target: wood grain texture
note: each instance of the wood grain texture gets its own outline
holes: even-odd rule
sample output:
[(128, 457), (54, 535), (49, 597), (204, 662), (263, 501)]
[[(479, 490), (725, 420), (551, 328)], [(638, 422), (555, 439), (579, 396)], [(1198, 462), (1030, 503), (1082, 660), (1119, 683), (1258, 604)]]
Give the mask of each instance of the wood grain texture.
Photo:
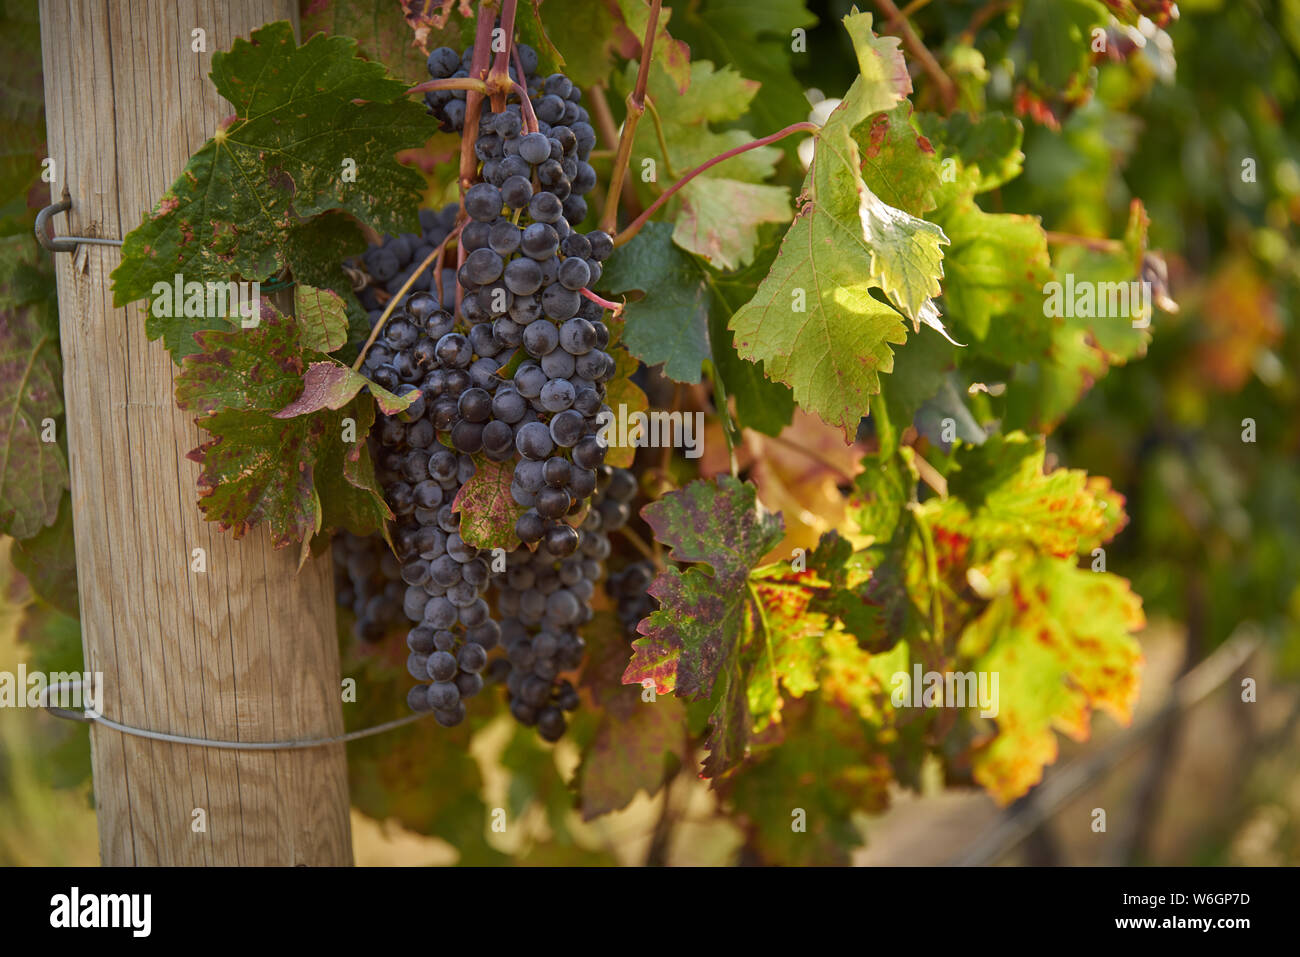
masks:
[[(82, 246), (77, 253), (56, 256), (81, 611), (87, 669), (104, 673), (103, 713), (131, 725), (190, 736), (255, 741), (328, 736), (343, 731), (330, 558), (323, 555), (295, 574), (296, 548), (275, 551), (260, 530), (237, 542), (204, 521), (195, 505), (198, 465), (184, 457), (203, 440), (200, 431), (172, 400), (176, 368), (161, 343), (145, 338), (143, 304), (114, 309), (109, 275), (121, 256), (116, 247)], [(75, 206), (55, 221), (56, 232), (121, 238), (139, 222), (231, 109), (207, 80), (212, 55), (267, 21), (297, 17), (291, 0), (130, 0), (40, 0), (49, 154), (58, 164), (53, 196), (68, 188)], [(150, 741), (94, 726), (91, 737), (102, 863), (111, 865), (350, 864), (352, 859), (345, 752), (342, 745), (293, 751), (236, 752)], [(206, 550), (207, 572), (190, 571), (195, 548)], [(192, 52), (192, 30), (206, 30), (206, 52)], [(207, 830), (194, 829), (201, 808)]]

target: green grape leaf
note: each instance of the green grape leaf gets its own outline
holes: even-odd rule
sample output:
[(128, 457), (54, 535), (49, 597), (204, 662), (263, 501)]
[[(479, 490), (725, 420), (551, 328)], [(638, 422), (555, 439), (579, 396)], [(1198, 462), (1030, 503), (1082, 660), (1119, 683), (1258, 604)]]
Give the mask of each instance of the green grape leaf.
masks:
[(41, 183), (42, 161), (45, 157), (45, 119), (38, 6), (30, 3), (7, 3), (0, 10), (0, 100), (3, 104), (0, 114), (0, 236), (24, 234), (29, 241), (37, 210), (48, 203), (49, 187)]
[(706, 774), (717, 777), (741, 761), (751, 732), (746, 685), (748, 671), (741, 657), (762, 643), (772, 643), (771, 635), (754, 634), (757, 611), (748, 581), (755, 565), (782, 537), (782, 520), (760, 508), (753, 486), (724, 475), (715, 482), (698, 480), (641, 510), (659, 542), (670, 545), (672, 560), (703, 564), (683, 572), (672, 566), (658, 576), (648, 591), (662, 606), (637, 627), (642, 636), (634, 644), (635, 653), (624, 674), (623, 683), (638, 684), (652, 680), (659, 694), (672, 691), (685, 700), (716, 700), (711, 719), (713, 729), (706, 744), (711, 753), (705, 763)]
[(1020, 18), (1020, 34), (1029, 51), (1028, 72), (1032, 78), (1054, 90), (1063, 89), (1073, 76), (1087, 70), (1091, 60), (1091, 32), (1094, 27), (1105, 26), (1110, 18), (1105, 6), (1097, 0), (1026, 0)]
[(337, 294), (327, 289), (318, 289), (300, 284), (294, 290), (294, 303), (295, 317), (299, 325), (302, 344), (308, 349), (328, 353), (340, 348), (347, 340), (348, 318), (345, 304)]
[(331, 211), (294, 226), (285, 249), (287, 264), (298, 284), (334, 292), (343, 300), (349, 322), (348, 337), (353, 340), (363, 340), (371, 329), (366, 314), (353, 290), (353, 281), (343, 267), (344, 261), (365, 251), (368, 243), (355, 220), (340, 211)]
[[(666, 30), (674, 12), (671, 7), (661, 7), (653, 45), (653, 62), (676, 82), (679, 92), (685, 92), (690, 83), (691, 53), (689, 46), (683, 42), (672, 37)], [(649, 0), (617, 0), (617, 4), (627, 35), (623, 43), (623, 54), (629, 59), (639, 60), (638, 55), (648, 23), (650, 8)]]
[(882, 287), (913, 320), (943, 329), (930, 296), (938, 293), (942, 273), (940, 244), (947, 241), (938, 227), (889, 206), (874, 195), (862, 179), (860, 149), (852, 134), (871, 114), (894, 108), (910, 89), (895, 40), (871, 36), (869, 15), (854, 14), (844, 20), (855, 40), (863, 72), (822, 129), (798, 205), (799, 210), (770, 273), (749, 302), (731, 317), (737, 352), (744, 358), (763, 361), (767, 374), (791, 386), (797, 403), (853, 436), (873, 394), (880, 391), (879, 373), (892, 370), (893, 355), (890, 346), (907, 340), (900, 314), (871, 294)]
[(1053, 276), (1045, 232), (1036, 217), (985, 213), (969, 197), (936, 215), (953, 245), (946, 256), (946, 275), (943, 285), (943, 302), (949, 318), (970, 343), (972, 351), (1008, 364), (1039, 358), (1048, 352), (1055, 320), (1043, 314), (1043, 289)]
[(674, 245), (672, 224), (650, 222), (608, 261), (600, 283), (600, 291), (615, 295), (635, 290), (645, 292), (643, 298), (627, 303), (624, 341), (631, 352), (650, 366), (663, 362), (665, 374), (678, 381), (699, 382), (702, 365), (711, 359), (715, 375), (722, 377), (725, 392), (735, 397), (740, 423), (774, 435), (790, 423), (794, 401), (787, 386), (764, 377), (761, 365), (739, 358), (725, 323), (734, 310), (752, 296), (776, 253), (777, 242), (764, 243), (751, 266), (737, 273), (719, 273)]
[[(413, 226), (422, 187), (420, 174), (395, 162), (397, 151), (422, 145), (433, 130), (423, 107), (404, 98), (405, 83), (386, 76), (382, 65), (358, 58), (354, 39), (316, 35), (298, 48), (289, 23), (279, 21), (254, 32), (250, 41), (237, 40), (229, 52), (214, 54), (212, 76), (218, 91), (236, 107), (236, 118), (204, 145), (142, 224), (126, 236), (121, 263), (113, 273), (116, 306), (151, 295), (157, 283), (170, 287), (176, 274), (191, 282), (226, 281), (233, 273), (255, 281), (277, 273), (287, 262), (285, 249), (300, 221), (330, 210), (343, 210), (380, 232), (398, 232)], [(168, 334), (170, 327), (183, 324), (185, 332), (220, 326), (219, 316), (189, 317), (184, 321), (151, 315), (148, 331), (153, 339), (163, 335), (175, 355), (177, 336)], [(344, 160), (353, 160), (361, 174), (345, 180)]]
[(758, 286), (766, 276), (777, 253), (779, 241), (764, 242), (751, 265), (740, 272), (721, 273), (706, 267), (701, 269), (701, 274), (712, 295), (709, 311), (709, 330), (714, 376), (720, 378), (724, 393), (734, 398), (738, 424), (775, 437), (793, 420), (794, 400), (789, 386), (765, 376), (762, 362), (753, 362), (739, 357), (734, 345), (734, 337), (728, 326), (731, 316), (752, 297)]
[[(725, 270), (749, 264), (758, 242), (759, 226), (766, 222), (786, 222), (790, 216), (787, 189), (762, 183), (772, 175), (780, 150), (764, 146), (740, 154), (714, 166), (688, 183), (669, 203), (666, 218), (676, 223), (672, 238), (682, 248)], [(712, 130), (709, 124), (740, 120), (760, 87), (729, 68), (716, 69), (707, 60), (691, 63), (690, 85), (684, 93), (677, 90), (672, 79), (661, 70), (651, 70), (647, 89), (652, 102), (672, 105), (659, 110), (667, 158), (652, 122), (639, 127), (634, 154), (650, 158), (669, 180), (753, 138), (742, 129)], [(629, 64), (623, 83), (630, 88), (634, 81), (635, 64)]]
[(944, 373), (955, 365), (958, 350), (949, 340), (937, 334), (923, 331), (909, 339), (907, 346), (895, 355), (892, 373), (881, 380), (881, 394), (873, 403), (873, 418), (886, 417), (893, 429), (878, 429), (879, 453), (883, 457), (894, 453), (898, 436), (913, 423), (917, 412), (940, 391), (945, 381)]
[(55, 521), (64, 490), (70, 486), (66, 455), (56, 435), (64, 412), (57, 308), (53, 290), (53, 277), (40, 260), (30, 236), (7, 238), (0, 247), (0, 532), (18, 539), (30, 537)]
[(336, 360), (329, 359), (311, 363), (301, 378), (302, 390), (295, 400), (273, 413), (276, 419), (286, 419), (313, 413), (325, 409), (337, 410), (350, 402), (364, 388), (368, 388), (379, 406), (386, 414), (393, 415), (408, 408), (420, 395), (418, 390), (398, 396), (379, 386)]
[(567, 75), (580, 86), (586, 87), (606, 82), (612, 66), (615, 20), (605, 3), (594, 3), (589, 0), (547, 0), (540, 7), (540, 17), (548, 41), (560, 57)]
[(927, 315), (927, 324), (935, 325), (937, 316), (930, 299), (940, 293), (939, 279), (943, 276), (943, 252), (939, 247), (950, 242), (941, 227), (888, 205), (863, 185), (860, 190), (859, 214), (866, 240), (871, 252), (871, 277), (906, 315), (919, 322)]
[[(725, 785), (729, 799), (750, 825), (746, 829), (765, 863), (793, 865), (843, 865), (849, 863), (849, 852), (864, 841), (851, 816), (856, 812), (880, 812), (888, 805), (888, 787), (893, 777), (884, 751), (873, 748), (860, 720), (840, 709), (821, 702), (810, 702), (792, 722), (788, 741), (757, 756), (743, 775), (736, 775)], [(793, 808), (803, 812), (792, 818)]]
[(673, 232), (673, 240), (680, 247), (702, 257), (716, 268), (724, 270), (736, 269), (752, 261), (759, 241), (758, 226), (764, 223), (784, 223), (790, 219), (789, 191), (784, 187), (750, 183), (703, 175), (689, 182), (680, 192), (681, 206)]
[[(1024, 154), (1021, 149), (1024, 133), (1023, 125), (1016, 117), (996, 112), (976, 116), (959, 110), (946, 117), (930, 113), (919, 114), (915, 120), (941, 158), (942, 205), (964, 195), (983, 193), (1002, 185), (1019, 176), (1023, 168)], [(946, 176), (944, 168), (948, 159), (952, 161)]]
[(1091, 711), (1101, 708), (1123, 724), (1129, 721), (1137, 695), (1140, 648), (1131, 633), (1145, 625), (1140, 600), (1121, 577), (1077, 568), (1072, 559), (1027, 558), (1006, 553), (983, 570), (983, 594), (990, 602), (961, 635), (958, 651), (979, 672), (998, 676), (996, 732), (978, 743), (972, 757), (974, 778), (1002, 805), (1024, 794), (1041, 779), (1043, 767), (1055, 761), (1058, 751), (1054, 730), (1080, 741), (1088, 737)]
[[(808, 62), (808, 52), (791, 53), (792, 30), (806, 30), (818, 21), (801, 0), (778, 0), (757, 4), (743, 0), (710, 0), (706, 3), (684, 5), (674, 23), (674, 33), (688, 44), (695, 58), (729, 65), (743, 77), (762, 84), (762, 95), (755, 99), (749, 111), (755, 130), (767, 133), (805, 119), (809, 110), (803, 85), (794, 75), (794, 64)], [(785, 142), (793, 155), (793, 142)]]
[(695, 262), (672, 243), (673, 225), (666, 223), (650, 222), (627, 244), (619, 248), (606, 264), (600, 282), (600, 288), (613, 294), (624, 294), (634, 290), (644, 292), (644, 298), (628, 304), (624, 312), (626, 323), (622, 339), (629, 351), (647, 365), (663, 364), (664, 374), (675, 381), (695, 383), (700, 381), (702, 364), (709, 358), (708, 317), (708, 297)]
[(376, 404), (359, 396), (343, 409), (343, 419), (353, 418), (355, 439), (349, 443), (345, 434), (340, 442), (323, 442), (314, 468), (321, 507), (321, 526), (326, 529), (345, 529), (357, 535), (368, 535), (380, 530), (384, 537), (388, 537), (386, 522), (394, 517), (383, 496), (367, 446), (368, 437), (376, 415)]
[(503, 548), (511, 551), (520, 542), (514, 530), (517, 520), (527, 509), (516, 504), (511, 493), (511, 484), (514, 472), (513, 464), (494, 462), (481, 455), (475, 455), (475, 474), (458, 490), (451, 507), (461, 515), (460, 534), (467, 543), (483, 549)]

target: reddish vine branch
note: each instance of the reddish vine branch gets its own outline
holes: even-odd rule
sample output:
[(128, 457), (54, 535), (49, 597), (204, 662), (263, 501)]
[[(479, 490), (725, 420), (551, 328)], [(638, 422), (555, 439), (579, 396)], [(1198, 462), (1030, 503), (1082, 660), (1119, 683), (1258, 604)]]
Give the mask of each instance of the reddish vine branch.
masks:
[(617, 207), (630, 159), (636, 127), (645, 111), (645, 97), (649, 70), (661, 4), (661, 0), (651, 0), (651, 6), (641, 50), (638, 72), (634, 89), (627, 99), (627, 113), (619, 140), (617, 153), (611, 175), (600, 224), (602, 230), (611, 235), (617, 231)]
[[(464, 192), (474, 183), (477, 172), (477, 158), (474, 151), (475, 137), (471, 131), (477, 131), (484, 93), (472, 90), (466, 94), (466, 109), (461, 148), (460, 171), (460, 189), (462, 205)], [(488, 71), (491, 41), (494, 21), (492, 8), (483, 3), (479, 8), (475, 40), (469, 73), (471, 78), (484, 81)]]
[(816, 133), (820, 128), (814, 123), (805, 121), (788, 126), (777, 132), (741, 145), (716, 156), (693, 169), (666, 190), (639, 216), (614, 238), (615, 247), (622, 245), (634, 237), (657, 210), (675, 193), (697, 176), (724, 161), (747, 151), (764, 146), (798, 132), (807, 132)]
[(955, 84), (912, 28), (910, 24), (892, 0), (875, 0), (877, 6), (885, 16), (887, 24), (897, 30), (905, 46), (938, 87), (946, 112), (951, 112), (956, 105), (957, 93)]
[(492, 88), (492, 103), (494, 112), (502, 112), (505, 107), (505, 93), (510, 87), (509, 68), (511, 52), (514, 46), (513, 39), (517, 4), (517, 0), (504, 0), (500, 19), (504, 40), (503, 46), (496, 54), (489, 77), (489, 81)]

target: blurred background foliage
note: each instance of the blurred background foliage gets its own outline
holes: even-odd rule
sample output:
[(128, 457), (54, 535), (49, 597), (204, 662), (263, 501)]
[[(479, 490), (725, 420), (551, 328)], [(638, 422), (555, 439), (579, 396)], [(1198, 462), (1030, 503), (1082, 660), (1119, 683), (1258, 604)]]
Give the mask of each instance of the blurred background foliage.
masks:
[[(1153, 624), (1143, 638), (1147, 660), (1140, 714), (1158, 708), (1172, 683), (1248, 621), (1257, 625), (1267, 642), (1243, 672), (1259, 681), (1258, 718), (1244, 727), (1223, 697), (1238, 694), (1234, 681), (1088, 790), (1004, 861), (1259, 864), (1300, 863), (1300, 755), (1295, 728), (1300, 646), (1300, 278), (1300, 0), (1190, 0), (1166, 26), (1120, 24), (1107, 8), (1169, 13), (1161, 0), (917, 0), (901, 7), (957, 86), (960, 108), (1014, 114), (1024, 123), (1025, 174), (985, 197), (987, 209), (1041, 215), (1058, 271), (1086, 254), (1090, 241), (1123, 234), (1136, 198), (1149, 216), (1150, 274), (1177, 308), (1157, 308), (1148, 343), (1069, 352), (1061, 367), (988, 367), (982, 381), (1038, 384), (1042, 400), (1031, 413), (1006, 406), (995, 388), (968, 398), (976, 417), (1052, 422), (1053, 401), (1068, 409), (1048, 441), (1056, 462), (1110, 478), (1127, 499), (1131, 524), (1108, 549), (1107, 567), (1133, 581)], [(358, 863), (757, 863), (744, 826), (704, 784), (682, 773), (655, 799), (641, 795), (625, 810), (584, 822), (566, 788), (591, 727), (552, 751), (499, 715), (485, 715), (452, 732), (421, 725), (349, 746)], [(93, 863), (97, 858), (86, 731), (28, 709), (0, 711), (0, 864)], [(840, 20), (850, 3), (752, 0), (753, 30), (788, 21), (808, 25), (807, 55), (791, 54), (779, 31), (756, 32), (742, 57), (727, 34), (735, 3), (697, 0), (674, 12), (671, 27), (694, 51), (769, 84), (745, 122), (757, 136), (797, 119), (795, 87), (837, 96), (857, 70)], [(33, 259), (30, 223), (49, 193), (39, 180), (41, 99), (33, 4), (0, 0), (0, 200), (3, 254)], [(0, 557), (0, 669), (79, 670), (80, 648), (71, 568), (29, 585), (41, 566), (22, 555), (70, 533), (65, 515), (41, 544), (5, 542)], [(768, 504), (784, 509), (793, 542), (811, 541), (841, 518), (835, 489), (855, 458), (814, 420), (799, 416), (784, 440), (751, 435), (739, 453)], [(938, 794), (923, 785), (920, 798), (901, 800), (882, 818), (853, 817), (869, 838), (863, 863), (942, 863), (998, 815), (983, 794)], [(405, 648), (364, 655), (344, 633), (345, 666), (363, 692), (346, 717), (352, 728), (401, 714)], [(1132, 808), (1143, 833), (1118, 851), (1098, 852), (1085, 826), (1088, 808)], [(1065, 746), (1060, 763), (1106, 746), (1115, 729), (1108, 724), (1087, 744)], [(938, 94), (926, 76), (915, 75), (917, 109), (938, 108)], [(490, 831), (490, 810), (501, 806), (520, 824), (505, 835)], [(781, 162), (786, 182), (797, 187), (801, 173), (792, 147)], [(1094, 25), (1105, 29), (1105, 50), (1093, 50)], [(818, 456), (791, 454), (789, 436)]]

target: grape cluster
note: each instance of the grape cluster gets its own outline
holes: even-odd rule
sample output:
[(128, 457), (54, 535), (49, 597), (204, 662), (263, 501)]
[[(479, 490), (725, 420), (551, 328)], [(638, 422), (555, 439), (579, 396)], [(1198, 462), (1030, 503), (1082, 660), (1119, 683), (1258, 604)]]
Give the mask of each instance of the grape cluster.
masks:
[[(360, 301), (369, 314), (372, 327), (378, 320), (389, 296), (395, 295), (411, 276), (414, 271), (446, 238), (455, 226), (458, 205), (452, 204), (439, 211), (423, 209), (418, 213), (422, 233), (408, 233), (385, 237), (381, 244), (372, 246), (361, 256), (361, 263), (371, 282), (359, 294)], [(454, 308), (455, 270), (450, 268), (442, 268), (442, 308), (450, 311)], [(436, 290), (433, 270), (425, 270), (413, 283), (410, 293)]]
[(559, 673), (579, 665), (586, 645), (577, 630), (593, 617), (591, 602), (611, 549), (608, 533), (625, 525), (630, 513), (628, 502), (636, 495), (637, 483), (630, 472), (601, 464), (595, 469), (596, 483), (590, 506), (578, 532), (577, 550), (572, 554), (559, 557), (543, 547), (532, 553), (522, 548), (510, 555), (496, 596), (502, 615), (502, 641), (508, 657), (492, 664), (492, 678), (506, 682), (512, 715), (523, 725), (536, 725), (543, 739), (557, 741), (567, 728), (563, 712), (578, 707), (577, 691)]
[(419, 388), (420, 395), (404, 412), (379, 418), (372, 432), (378, 478), (394, 516), (390, 534), (405, 588), (400, 607), (414, 626), (408, 633), (408, 671), (421, 683), (410, 690), (407, 703), (416, 711), (431, 711), (444, 727), (459, 724), (465, 717), (464, 701), (481, 691), (489, 651), (497, 645), (500, 632), (484, 596), (491, 576), (487, 558), (459, 536), (460, 515), (451, 507), (458, 490), (476, 472), (471, 456), (442, 445), (438, 433), (450, 429), (454, 438), (457, 416), (447, 414), (467, 395), (491, 386), (496, 365), (473, 365), (467, 338), (454, 330), (455, 320), (428, 292), (416, 292), (390, 316), (382, 335), (366, 355), (364, 373), (377, 384), (404, 397)]
[[(486, 130), (481, 120), (474, 152), (483, 165), (481, 175), (485, 182), (501, 188), (516, 175), (528, 180), (531, 171), (519, 163), (520, 158), (535, 168), (539, 184), (562, 202), (565, 218), (575, 226), (585, 218), (587, 207), (583, 197), (596, 186), (596, 175), (588, 160), (597, 138), (588, 113), (581, 105), (582, 91), (568, 78), (559, 72), (543, 78), (537, 74), (538, 56), (533, 47), (518, 45), (518, 60), (526, 75), (521, 79), (513, 62), (508, 69), (511, 79), (526, 89), (539, 128), (532, 138), (521, 139), (518, 134), (524, 117), (520, 106), (514, 103), (507, 111), (513, 119), (496, 118)], [(466, 116), (466, 92), (441, 90), (426, 92), (426, 103), (445, 131), (463, 132)], [(428, 58), (428, 70), (433, 79), (468, 77), (472, 56), (472, 47), (458, 55), (454, 49), (444, 47), (434, 50)], [(560, 144), (558, 150), (546, 140)]]
[(344, 531), (334, 538), (333, 545), (336, 602), (342, 607), (350, 609), (355, 615), (354, 633), (361, 642), (369, 644), (378, 641), (402, 620), (399, 611), (405, 589), (400, 577), (400, 564), (380, 536), (360, 536)]
[(640, 560), (629, 564), (618, 571), (610, 573), (605, 584), (606, 593), (615, 600), (617, 617), (627, 635), (635, 636), (638, 623), (656, 610), (658, 603), (646, 592), (655, 575), (654, 565), (650, 561)]
[[(399, 395), (420, 394), (405, 412), (380, 417), (370, 435), (379, 479), (395, 518), (391, 528), (397, 576), (401, 609), (410, 621), (408, 670), (421, 683), (409, 691), (408, 704), (450, 726), (465, 719), (465, 700), (482, 690), (485, 676), (506, 682), (514, 716), (554, 741), (566, 730), (563, 712), (578, 706), (577, 692), (560, 674), (580, 666), (585, 646), (577, 630), (592, 617), (591, 600), (610, 548), (605, 529), (626, 522), (628, 475), (604, 467), (605, 448), (596, 435), (608, 381), (616, 372), (602, 306), (582, 293), (597, 281), (614, 244), (603, 231), (578, 232), (596, 176), (587, 160), (596, 140), (578, 90), (563, 74), (538, 78), (536, 52), (522, 45), (518, 52), (535, 120), (515, 101), (492, 113), (486, 100), (475, 136), (479, 180), (464, 194), (458, 269), (444, 268), (441, 302), (420, 275), (366, 355), (363, 371), (374, 383)], [(487, 556), (461, 538), (452, 502), (479, 457), (513, 465), (511, 494), (524, 511), (515, 530), (526, 546), (508, 554), (504, 570), (493, 576)], [(361, 294), (374, 326), (389, 296), (457, 225), (455, 205), (436, 213), (421, 211), (422, 235), (391, 236), (361, 257), (373, 284)], [(464, 92), (432, 91), (426, 101), (445, 129), (464, 130)], [(471, 54), (442, 48), (429, 55), (433, 77), (465, 76)], [(564, 521), (596, 495), (580, 531)], [(485, 599), (493, 584), (500, 624)], [(372, 583), (392, 600), (391, 583)], [(488, 662), (499, 643), (506, 654)]]

